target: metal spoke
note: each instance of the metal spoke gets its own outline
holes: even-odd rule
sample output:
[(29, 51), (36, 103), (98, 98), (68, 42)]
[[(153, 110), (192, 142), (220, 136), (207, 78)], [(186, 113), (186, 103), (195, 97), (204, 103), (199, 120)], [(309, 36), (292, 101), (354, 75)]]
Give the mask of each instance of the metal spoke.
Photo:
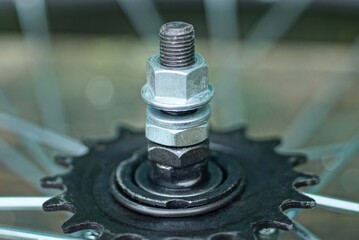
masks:
[[(213, 103), (218, 106), (227, 105), (226, 108), (219, 107), (218, 122), (223, 128), (228, 128), (242, 124), (247, 121), (245, 114), (245, 108), (243, 98), (243, 90), (241, 78), (238, 72), (239, 59), (240, 53), (238, 48), (239, 34), (239, 28), (237, 12), (237, 6), (238, 2), (234, 0), (225, 0), (223, 1), (211, 0), (204, 1), (205, 13), (210, 36), (210, 50), (211, 54), (214, 59), (222, 59), (221, 68), (214, 72), (213, 78), (217, 79), (221, 79), (221, 87), (217, 88)], [(236, 68), (227, 67), (233, 64), (236, 65)], [(231, 101), (228, 101), (228, 96), (231, 96)], [(225, 48), (229, 44), (230, 48)], [(232, 103), (233, 105), (227, 106)], [(217, 46), (223, 46), (220, 48)]]
[(238, 40), (239, 35), (239, 31), (237, 11), (237, 6), (238, 2), (235, 0), (224, 0), (219, 2), (215, 0), (205, 0), (204, 3), (206, 18), (211, 39), (212, 40), (223, 39), (227, 39)]
[(84, 240), (84, 238), (78, 238), (67, 235), (63, 235), (51, 233), (40, 231), (25, 229), (16, 227), (12, 227), (3, 225), (0, 225), (0, 237), (7, 239), (18, 239), (39, 240)]
[[(264, 57), (275, 44), (290, 28), (298, 19), (310, 4), (312, 0), (304, 0), (300, 1), (292, 0), (287, 1), (278, 1), (259, 21), (243, 44), (242, 51), (231, 49), (230, 53), (226, 53), (225, 57), (221, 57), (218, 59), (228, 59), (231, 61), (225, 61), (226, 64), (222, 64), (228, 69), (222, 70), (229, 72), (234, 69), (238, 71), (238, 65), (240, 64), (249, 67), (256, 63), (260, 59)], [(232, 38), (238, 34), (238, 25), (233, 23), (236, 19), (236, 5), (235, 1), (226, 1), (227, 5), (217, 1), (207, 0), (205, 4), (206, 15), (212, 37), (218, 37), (223, 36), (228, 39), (225, 35), (227, 31), (231, 33)], [(232, 87), (241, 83), (237, 78), (235, 84), (223, 84), (223, 86), (228, 86), (223, 91), (227, 95), (217, 94), (221, 100), (228, 104), (225, 96), (229, 96), (239, 98), (235, 101), (229, 101), (238, 104), (233, 107), (223, 108), (222, 112), (231, 108), (231, 112), (219, 115), (226, 118), (220, 123), (226, 127), (232, 127), (236, 125), (245, 123), (247, 121), (242, 99), (243, 94), (238, 94), (238, 89), (241, 90), (242, 86)], [(219, 79), (225, 79), (232, 75), (238, 76), (238, 72), (234, 74), (229, 74)], [(223, 8), (230, 8), (228, 11), (221, 15)], [(227, 94), (234, 89), (237, 91), (235, 94)], [(246, 54), (248, 49), (251, 54)], [(222, 26), (231, 26), (231, 28), (224, 27)], [(256, 48), (254, 52), (253, 50), (252, 46)], [(221, 13), (220, 17), (217, 16)]]
[(283, 137), (285, 140), (283, 147), (283, 149), (292, 149), (300, 145), (308, 139), (315, 130), (329, 114), (339, 99), (352, 85), (353, 81), (349, 79), (339, 79), (331, 79), (326, 82), (323, 87), (319, 89), (319, 90), (310, 101), (304, 108), (297, 116), (295, 120), (290, 124), (285, 132)]
[(0, 197), (0, 211), (42, 211), (42, 204), (50, 198), (46, 197)]
[(308, 192), (310, 193), (314, 193), (318, 192), (326, 186), (339, 172), (343, 171), (343, 170), (350, 162), (352, 160), (359, 154), (359, 133), (358, 135), (353, 138), (353, 139), (343, 146), (341, 150), (338, 154), (339, 158), (335, 160), (329, 170), (327, 167), (321, 175), (321, 183), (310, 188)]
[(48, 25), (46, 13), (46, 4), (44, 0), (34, 0), (30, 1), (20, 0), (15, 0), (15, 5), (18, 15), (20, 25), (24, 39), (26, 48), (32, 60), (33, 66), (32, 72), (36, 90), (37, 103), (40, 108), (41, 115), (45, 125), (60, 132), (65, 133), (66, 129), (65, 124), (65, 118), (59, 90), (57, 78), (53, 61), (51, 41), (48, 29)]
[(158, 30), (163, 22), (159, 13), (153, 1), (151, 0), (139, 0), (135, 1), (131, 0), (117, 0), (118, 3), (124, 11), (137, 32), (146, 42), (152, 45), (155, 42), (154, 39), (157, 39), (158, 35), (157, 36)]
[(4, 141), (0, 138), (0, 154), (1, 152), (0, 161), (2, 165), (3, 165), (23, 179), (36, 189), (42, 192), (47, 192), (41, 188), (39, 183), (39, 179), (44, 176), (41, 170), (36, 167), (31, 161), (10, 146)]
[[(331, 157), (337, 157), (341, 150), (345, 145), (347, 143), (338, 143), (334, 144), (326, 145), (322, 146), (318, 146), (307, 148), (292, 150), (294, 151), (293, 152), (297, 152), (306, 154), (310, 161), (323, 160), (324, 158)], [(292, 152), (292, 151), (288, 151), (291, 152)]]
[[(285, 141), (282, 149), (291, 149), (296, 147), (306, 140), (314, 130), (329, 113), (329, 112), (343, 92), (351, 86), (354, 80), (350, 79), (344, 79), (340, 76), (334, 75), (326, 86), (318, 92), (318, 93), (299, 115), (299, 117), (291, 125), (287, 130), (284, 136)], [(326, 168), (321, 175), (321, 180), (320, 184), (314, 186), (309, 189), (308, 193), (314, 193), (318, 192), (326, 186), (333, 178), (336, 174), (343, 170), (352, 159), (358, 154), (359, 148), (359, 135), (358, 135), (341, 147), (338, 146), (337, 153), (334, 154), (336, 157), (330, 169)], [(359, 37), (358, 37), (347, 55), (341, 63), (342, 65), (351, 60), (353, 56), (358, 53), (359, 49)], [(299, 212), (299, 210), (292, 210), (287, 215), (294, 218)]]
[(320, 240), (320, 238), (310, 231), (303, 226), (301, 224), (294, 220), (292, 220), (295, 226), (295, 227), (291, 232), (299, 238), (299, 239), (304, 240)]
[[(305, 142), (328, 115), (336, 104), (340, 97), (353, 85), (354, 81), (351, 77), (346, 77), (346, 78), (338, 73), (332, 75), (328, 81), (318, 91), (298, 115), (294, 121), (287, 128), (283, 137), (285, 141), (282, 149), (293, 149)], [(344, 57), (340, 65), (344, 65), (351, 61), (352, 58), (358, 54), (359, 50), (359, 36), (353, 44), (352, 48), (348, 51), (348, 55)]]
[(22, 143), (24, 146), (30, 153), (33, 157), (33, 158), (39, 165), (45, 169), (46, 173), (51, 175), (58, 174), (61, 170), (61, 168), (57, 166), (52, 158), (50, 158), (48, 154), (44, 152), (44, 151), (36, 142), (32, 142), (32, 141), (28, 139), (24, 139), (23, 138)]
[(259, 50), (251, 51), (249, 58), (244, 51), (244, 58), (243, 62), (246, 62), (246, 66), (251, 66), (257, 62), (267, 54), (270, 50), (276, 43), (294, 24), (299, 18), (302, 14), (312, 2), (311, 0), (288, 0), (284, 1), (279, 1), (272, 6), (270, 9), (258, 22), (249, 35), (244, 44), (243, 49), (244, 50), (248, 49), (253, 50), (252, 46)]
[(322, 207), (330, 210), (347, 213), (354, 214), (359, 214), (359, 203), (336, 199), (334, 198), (323, 196), (313, 194), (305, 193), (308, 196), (314, 199), (319, 207)]
[(46, 129), (38, 126), (25, 120), (19, 118), (5, 113), (0, 113), (0, 129), (6, 130), (16, 134), (20, 136), (25, 137), (34, 141), (45, 145), (62, 152), (77, 156), (85, 154), (88, 150), (87, 146), (76, 140), (70, 137), (66, 136), (60, 134)]
[[(58, 173), (59, 169), (49, 157), (47, 153), (35, 142), (30, 139), (22, 137), (21, 141), (24, 146), (33, 157), (33, 159), (39, 163), (49, 174), (53, 174)], [(4, 92), (0, 90), (0, 105), (3, 110), (16, 116), (17, 114), (16, 108), (12, 105), (7, 96)], [(15, 125), (14, 128), (16, 127)]]

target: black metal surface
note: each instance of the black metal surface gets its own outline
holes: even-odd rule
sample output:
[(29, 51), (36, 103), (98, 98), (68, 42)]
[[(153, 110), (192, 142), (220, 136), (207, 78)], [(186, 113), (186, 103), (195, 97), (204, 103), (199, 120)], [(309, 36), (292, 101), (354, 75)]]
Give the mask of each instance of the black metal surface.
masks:
[(207, 139), (201, 143), (186, 147), (171, 147), (165, 146), (149, 141), (147, 151), (147, 157), (149, 161), (149, 173), (150, 179), (158, 185), (170, 188), (187, 188), (192, 186), (201, 184), (206, 179), (207, 171), (207, 164), (209, 156), (209, 141)]
[(69, 233), (84, 229), (95, 229), (101, 233), (101, 239), (150, 239), (238, 239), (255, 240), (253, 232), (259, 229), (272, 227), (291, 231), (295, 225), (282, 213), (288, 208), (310, 208), (315, 206), (314, 200), (299, 193), (295, 188), (318, 183), (318, 177), (294, 171), (292, 167), (305, 161), (305, 157), (301, 155), (282, 155), (275, 152), (275, 147), (279, 144), (279, 140), (259, 141), (247, 140), (243, 129), (226, 133), (212, 133), (210, 138), (211, 155), (215, 155), (224, 161), (237, 161), (245, 175), (245, 188), (235, 199), (218, 209), (203, 215), (171, 218), (155, 217), (141, 214), (126, 208), (117, 201), (110, 192), (116, 168), (120, 162), (130, 158), (137, 151), (146, 147), (147, 142), (143, 133), (122, 129), (119, 138), (108, 142), (98, 142), (93, 145), (89, 153), (84, 156), (75, 158), (71, 164), (72, 168), (68, 174), (43, 179), (42, 186), (50, 188), (58, 188), (64, 190), (62, 194), (46, 202), (43, 207), (45, 211), (55, 211), (62, 210), (74, 212), (76, 214), (62, 226), (64, 232)]
[[(113, 196), (122, 204), (128, 208), (144, 214), (160, 217), (178, 217), (193, 216), (210, 212), (223, 206), (238, 196), (242, 189), (244, 184), (243, 175), (241, 168), (237, 162), (229, 156), (218, 152), (213, 152), (210, 158), (209, 171), (207, 179), (197, 186), (193, 186), (187, 188), (164, 188), (151, 181), (149, 176), (150, 170), (145, 152), (141, 153), (136, 153), (129, 159), (122, 162), (117, 169), (116, 174), (116, 186), (112, 188)], [(146, 183), (147, 187), (140, 188)], [(146, 191), (150, 187), (153, 191)]]

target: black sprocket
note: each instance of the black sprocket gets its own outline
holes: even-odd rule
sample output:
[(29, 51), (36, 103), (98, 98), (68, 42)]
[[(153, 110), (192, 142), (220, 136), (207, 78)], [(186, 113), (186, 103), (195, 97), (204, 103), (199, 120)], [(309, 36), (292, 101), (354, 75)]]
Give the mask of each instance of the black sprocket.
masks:
[(42, 186), (46, 188), (57, 188), (63, 190), (62, 194), (44, 203), (43, 207), (44, 211), (69, 211), (75, 214), (61, 227), (65, 233), (70, 233), (85, 229), (94, 229), (100, 232), (102, 240), (172, 239), (241, 239), (250, 240), (255, 239), (254, 231), (263, 228), (278, 228), (284, 230), (293, 230), (294, 226), (291, 220), (284, 215), (283, 211), (292, 208), (311, 208), (315, 206), (314, 200), (298, 192), (295, 188), (316, 184), (320, 180), (315, 175), (297, 172), (292, 167), (302, 163), (307, 159), (302, 155), (288, 155), (278, 154), (274, 149), (280, 144), (280, 140), (275, 139), (258, 141), (247, 139), (244, 129), (223, 133), (210, 133), (210, 146), (212, 154), (227, 155), (239, 162), (245, 175), (245, 184), (243, 192), (225, 206), (212, 212), (197, 216), (174, 218), (162, 218), (143, 215), (127, 209), (116, 201), (111, 192), (111, 185), (116, 167), (120, 162), (131, 157), (133, 153), (146, 147), (147, 141), (143, 133), (121, 128), (119, 137), (113, 140), (95, 142), (90, 146), (90, 150), (86, 155), (69, 160), (64, 158), (58, 164), (71, 167), (71, 171), (66, 174), (42, 179)]

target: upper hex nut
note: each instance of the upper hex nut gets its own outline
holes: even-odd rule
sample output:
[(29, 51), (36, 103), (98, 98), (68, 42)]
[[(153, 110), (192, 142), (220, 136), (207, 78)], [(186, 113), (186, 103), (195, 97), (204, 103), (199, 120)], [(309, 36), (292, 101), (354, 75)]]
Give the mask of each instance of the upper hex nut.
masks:
[(199, 108), (209, 102), (213, 95), (213, 89), (208, 80), (208, 69), (207, 64), (203, 57), (197, 53), (195, 55), (195, 63), (189, 67), (181, 68), (169, 68), (161, 65), (159, 59), (159, 55), (152, 56), (147, 62), (147, 82), (143, 87), (141, 93), (144, 100), (150, 105), (158, 109), (166, 111), (187, 111)]

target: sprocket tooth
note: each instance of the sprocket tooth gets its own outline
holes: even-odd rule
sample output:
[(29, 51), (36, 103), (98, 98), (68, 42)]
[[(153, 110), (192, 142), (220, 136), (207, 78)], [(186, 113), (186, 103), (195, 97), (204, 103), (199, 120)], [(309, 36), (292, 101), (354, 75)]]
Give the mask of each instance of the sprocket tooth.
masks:
[(282, 213), (280, 213), (275, 219), (274, 221), (277, 228), (289, 231), (293, 230), (295, 226), (294, 225), (294, 224), (287, 216)]
[(255, 141), (258, 142), (260, 144), (264, 145), (269, 148), (272, 149), (274, 149), (281, 145), (282, 141), (280, 138), (275, 137), (270, 139), (266, 139)]
[(89, 148), (92, 148), (96, 146), (97, 143), (98, 142), (92, 139), (85, 139), (81, 141), (83, 142), (82, 143)]
[(229, 137), (236, 138), (244, 138), (244, 135), (245, 137), (247, 131), (247, 127), (243, 126), (242, 127), (238, 127), (231, 130), (224, 131), (216, 130), (212, 130), (211, 128), (211, 133), (222, 135), (225, 135)]
[(239, 127), (235, 129), (228, 132), (228, 134), (237, 136), (241, 136), (242, 137), (246, 135), (248, 128), (246, 126), (242, 126), (240, 127)]
[(70, 168), (72, 166), (74, 158), (72, 157), (74, 156), (66, 155), (57, 155), (56, 157), (55, 155), (55, 160), (56, 164), (61, 166), (65, 168)]
[(282, 211), (284, 211), (291, 208), (312, 208), (316, 206), (316, 204), (315, 200), (301, 193), (294, 189), (291, 192), (291, 197), (287, 200), (284, 201), (281, 205)]
[(75, 213), (71, 218), (64, 223), (61, 227), (64, 233), (71, 233), (83, 230), (89, 229), (93, 229), (99, 232), (102, 232), (103, 230), (102, 226), (97, 223), (91, 221), (87, 219), (82, 215), (78, 213)]
[(294, 227), (294, 223), (282, 212), (278, 210), (277, 209), (277, 213), (276, 213), (269, 219), (257, 221), (254, 225), (255, 230), (257, 230), (265, 228), (276, 228), (287, 231), (291, 231)]
[(297, 188), (314, 185), (318, 184), (320, 182), (320, 178), (316, 175), (308, 173), (297, 172), (298, 176), (296, 179), (295, 179), (293, 184), (295, 188)]
[(75, 212), (75, 208), (74, 207), (66, 198), (66, 197), (65, 193), (63, 193), (59, 195), (46, 201), (47, 202), (43, 203), (43, 210), (46, 211), (64, 211)]
[(118, 135), (120, 139), (123, 138), (139, 134), (143, 134), (143, 131), (126, 126), (120, 126), (117, 130)]
[(101, 140), (103, 141), (97, 141), (90, 139), (85, 139), (84, 141), (83, 139), (83, 144), (87, 146), (90, 150), (91, 151), (105, 151), (106, 149), (106, 145), (112, 142), (116, 141), (116, 139), (106, 140), (107, 141)]
[[(76, 215), (76, 213), (68, 219), (65, 223), (63, 223), (61, 227), (64, 233), (70, 233), (78, 231), (85, 229), (85, 225), (86, 221), (82, 219), (81, 215), (77, 213)], [(82, 228), (80, 227), (83, 226)]]
[(57, 189), (64, 190), (65, 187), (64, 186), (62, 178), (60, 175), (55, 175), (57, 176), (52, 176), (44, 177), (40, 180), (41, 184), (42, 187), (45, 188)]
[[(224, 239), (233, 240), (251, 240), (255, 238), (243, 238), (245, 237), (241, 236), (245, 234), (242, 232), (237, 232), (239, 231), (234, 232), (228, 231), (230, 232), (222, 232), (216, 233), (212, 235), (211, 235), (206, 239), (209, 240), (220, 240)], [(253, 235), (252, 236), (254, 235), (250, 233), (249, 235)]]
[(288, 156), (288, 160), (290, 163), (292, 167), (298, 166), (307, 162), (307, 156), (306, 156), (302, 154), (292, 154)]

